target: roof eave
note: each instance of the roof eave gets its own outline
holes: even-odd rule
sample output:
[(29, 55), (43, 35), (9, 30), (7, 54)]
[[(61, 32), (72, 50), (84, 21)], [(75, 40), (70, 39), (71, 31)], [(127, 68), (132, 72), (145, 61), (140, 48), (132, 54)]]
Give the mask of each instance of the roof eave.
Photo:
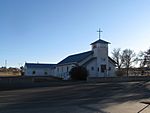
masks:
[[(104, 40), (99, 39), (99, 40), (96, 41), (90, 44), (91, 45), (95, 44), (96, 43), (100, 43), (111, 44), (111, 43)], [(103, 42), (98, 42), (101, 41)]]
[[(106, 42), (105, 44), (112, 44), (110, 42)], [(96, 43), (98, 42), (94, 42), (89, 45), (92, 45)]]
[(57, 66), (61, 66), (74, 64), (78, 64), (78, 62), (69, 62), (69, 63), (57, 64)]

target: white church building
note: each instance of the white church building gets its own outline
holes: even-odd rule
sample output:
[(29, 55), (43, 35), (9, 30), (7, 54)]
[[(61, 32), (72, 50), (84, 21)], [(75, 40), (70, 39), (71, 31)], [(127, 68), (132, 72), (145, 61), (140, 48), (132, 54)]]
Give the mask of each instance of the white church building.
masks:
[(115, 76), (115, 69), (116, 65), (115, 61), (108, 56), (108, 44), (110, 44), (110, 43), (101, 39), (98, 39), (98, 40), (92, 43), (91, 44), (91, 50), (82, 53), (71, 55), (67, 57), (61, 61), (57, 64), (41, 64), (25, 63), (24, 70), (25, 76), (50, 76), (48, 75), (53, 76), (59, 77), (65, 79), (69, 79), (70, 77), (69, 73), (72, 68), (76, 66), (82, 66), (86, 68), (88, 72), (88, 77), (110, 77)]

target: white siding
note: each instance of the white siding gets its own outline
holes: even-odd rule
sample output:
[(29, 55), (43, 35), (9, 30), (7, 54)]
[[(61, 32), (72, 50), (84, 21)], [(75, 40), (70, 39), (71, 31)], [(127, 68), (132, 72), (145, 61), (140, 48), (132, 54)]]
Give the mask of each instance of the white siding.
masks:
[(96, 77), (97, 75), (97, 62), (95, 58), (94, 60), (93, 60), (86, 65), (86, 68), (88, 72), (88, 76), (91, 77)]
[[(109, 68), (108, 63), (108, 44), (98, 43), (94, 44), (95, 47), (92, 49), (94, 51), (94, 55), (97, 59), (97, 70), (96, 68), (97, 73), (96, 76), (99, 77), (104, 77), (108, 76), (108, 66)], [(102, 72), (101, 67), (103, 65), (107, 66), (106, 67), (104, 71), (105, 72)]]
[(110, 70), (108, 72), (108, 76), (113, 77), (111, 76), (116, 76), (115, 72), (116, 70), (115, 66), (110, 60), (109, 62), (108, 65), (109, 63), (109, 68)]
[(70, 78), (69, 73), (72, 68), (76, 66), (73, 64), (67, 64), (65, 65), (61, 65), (57, 66), (56, 70), (55, 73), (56, 71), (55, 76), (57, 76), (64, 79), (69, 79)]
[(27, 68), (23, 71), (25, 72), (25, 76), (44, 76), (53, 75), (53, 70), (49, 68)]

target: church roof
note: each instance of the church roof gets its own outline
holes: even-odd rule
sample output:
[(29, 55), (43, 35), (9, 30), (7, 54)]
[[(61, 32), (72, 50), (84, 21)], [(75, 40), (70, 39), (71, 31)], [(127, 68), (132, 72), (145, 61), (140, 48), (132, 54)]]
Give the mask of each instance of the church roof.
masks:
[(117, 63), (112, 59), (112, 58), (108, 56), (108, 59), (115, 64)]
[(96, 43), (101, 43), (105, 44), (109, 44), (111, 43), (100, 39), (90, 44), (92, 45)]
[(93, 51), (86, 51), (88, 52), (78, 53), (80, 54), (71, 55), (67, 57), (63, 60), (58, 63), (58, 65), (70, 63), (78, 63), (82, 61), (83, 60), (88, 57), (88, 56), (93, 54)]
[(33, 63), (25, 63), (25, 66), (28, 68), (52, 68), (56, 67), (56, 64), (47, 64)]

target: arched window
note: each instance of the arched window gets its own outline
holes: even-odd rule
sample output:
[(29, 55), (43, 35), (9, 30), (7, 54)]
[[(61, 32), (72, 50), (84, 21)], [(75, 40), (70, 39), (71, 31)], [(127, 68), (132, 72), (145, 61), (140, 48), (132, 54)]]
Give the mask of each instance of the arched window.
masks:
[(91, 70), (94, 71), (94, 67), (92, 65)]
[(101, 71), (103, 74), (106, 70), (106, 65), (101, 65)]
[(49, 73), (45, 72), (44, 71), (44, 75), (47, 75)]
[(111, 69), (111, 67), (109, 67), (109, 72)]
[(67, 73), (69, 69), (67, 65)]
[(33, 71), (32, 72), (33, 75), (37, 73), (36, 72), (35, 70)]
[(99, 71), (99, 66), (97, 69), (98, 73)]
[(92, 47), (93, 49), (97, 47), (95, 43)]

